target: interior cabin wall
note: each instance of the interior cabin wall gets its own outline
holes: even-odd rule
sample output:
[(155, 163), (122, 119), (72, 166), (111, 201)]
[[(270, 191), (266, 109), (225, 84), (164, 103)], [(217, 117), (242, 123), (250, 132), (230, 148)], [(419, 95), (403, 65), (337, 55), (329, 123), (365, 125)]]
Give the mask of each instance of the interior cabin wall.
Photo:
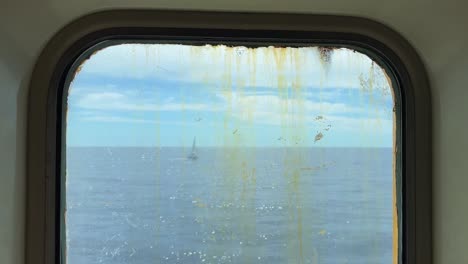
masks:
[(464, 14), (468, 7), (468, 3), (453, 0), (428, 2), (412, 0), (377, 1), (373, 0), (344, 1), (340, 0), (314, 1), (293, 0), (272, 2), (268, 0), (251, 1), (247, 0), (229, 1), (203, 0), (153, 1), (137, 0), (133, 1), (117, 0), (113, 1), (29, 0), (0, 0), (0, 7), (0, 263), (24, 263), (25, 188), (26, 124), (28, 85), (31, 71), (38, 56), (48, 39), (62, 27), (80, 16), (99, 10), (121, 8), (165, 8), (178, 9), (289, 12), (302, 12), (320, 14), (351, 15), (369, 18), (383, 23), (399, 32), (413, 44), (426, 64), (432, 87), (433, 112), (434, 222), (434, 263), (468, 263), (466, 248), (468, 237), (468, 164), (466, 160), (468, 149), (468, 124), (466, 115), (468, 111), (468, 73), (468, 56), (464, 50), (468, 45), (468, 37), (465, 27), (468, 23), (468, 17)]

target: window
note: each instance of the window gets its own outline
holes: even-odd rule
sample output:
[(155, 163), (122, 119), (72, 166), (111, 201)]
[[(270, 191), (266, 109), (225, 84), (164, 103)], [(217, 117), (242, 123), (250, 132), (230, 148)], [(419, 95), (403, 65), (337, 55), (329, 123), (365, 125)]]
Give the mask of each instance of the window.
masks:
[[(361, 19), (326, 17), (204, 13), (205, 23), (192, 13), (150, 12), (111, 13), (95, 14), (81, 20), (93, 22), (89, 28), (78, 22), (61, 31), (47, 47), (33, 74), (30, 98), (28, 160), (28, 195), (28, 263), (74, 263), (89, 262), (112, 263), (390, 263), (430, 263), (430, 149), (430, 125), (427, 83), (421, 64), (414, 52), (399, 36), (380, 25)], [(277, 21), (289, 20), (287, 29)]]
[(66, 135), (66, 223), (67, 263), (267, 263), (393, 263), (398, 246), (397, 195), (395, 190), (394, 109), (390, 80), (384, 70), (367, 56), (348, 48), (312, 46), (283, 47), (265, 46), (244, 46), (135, 43), (113, 45), (98, 51), (79, 66), (69, 87)]

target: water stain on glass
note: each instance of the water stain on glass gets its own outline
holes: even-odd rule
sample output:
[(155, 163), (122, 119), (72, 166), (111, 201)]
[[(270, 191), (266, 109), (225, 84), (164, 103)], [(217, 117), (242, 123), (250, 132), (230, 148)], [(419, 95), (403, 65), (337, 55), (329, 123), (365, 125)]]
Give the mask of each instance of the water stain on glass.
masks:
[(67, 120), (67, 153), (66, 242), (68, 263), (150, 263), (395, 263), (398, 229), (395, 205), (394, 158), (394, 100), (390, 81), (384, 69), (366, 55), (347, 48), (333, 47), (253, 47), (218, 45), (152, 44), (122, 44), (104, 48), (94, 53), (77, 68), (69, 88)]

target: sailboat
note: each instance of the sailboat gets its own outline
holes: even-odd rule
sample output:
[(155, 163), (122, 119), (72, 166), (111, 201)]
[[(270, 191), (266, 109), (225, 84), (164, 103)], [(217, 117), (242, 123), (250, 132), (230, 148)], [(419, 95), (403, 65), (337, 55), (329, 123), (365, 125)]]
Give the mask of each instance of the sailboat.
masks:
[(196, 160), (198, 157), (196, 153), (196, 137), (194, 137), (192, 147), (191, 153), (189, 154), (188, 159), (192, 160)]

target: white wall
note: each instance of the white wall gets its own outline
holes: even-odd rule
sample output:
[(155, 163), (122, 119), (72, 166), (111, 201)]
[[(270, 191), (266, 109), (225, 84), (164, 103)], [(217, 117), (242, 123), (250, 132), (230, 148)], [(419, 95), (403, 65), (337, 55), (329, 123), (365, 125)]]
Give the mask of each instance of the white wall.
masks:
[(468, 193), (468, 152), (468, 86), (468, 56), (464, 50), (468, 45), (468, 36), (466, 32), (468, 3), (454, 0), (437, 1), (407, 0), (382, 1), (374, 0), (335, 0), (321, 1), (299, 0), (280, 1), (262, 0), (233, 0), (229, 1), (209, 0), (153, 0), (99, 0), (0, 0), (0, 263), (23, 263), (25, 192), (25, 122), (27, 107), (27, 88), (30, 72), (39, 53), (51, 36), (67, 23), (78, 17), (96, 10), (131, 7), (174, 8), (214, 10), (297, 12), (342, 14), (366, 17), (382, 22), (398, 31), (416, 47), (427, 66), (432, 83), (434, 124), (434, 249), (435, 263), (468, 263), (468, 254), (465, 249), (468, 244)]

